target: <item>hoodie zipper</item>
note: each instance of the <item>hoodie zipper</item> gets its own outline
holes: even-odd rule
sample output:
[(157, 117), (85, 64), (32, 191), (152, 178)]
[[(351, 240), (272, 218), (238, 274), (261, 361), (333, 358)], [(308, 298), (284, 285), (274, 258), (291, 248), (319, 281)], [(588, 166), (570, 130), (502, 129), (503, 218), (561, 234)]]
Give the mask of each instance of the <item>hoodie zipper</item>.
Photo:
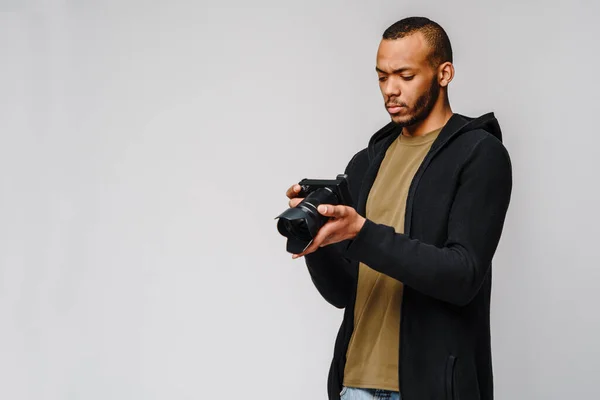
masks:
[[(436, 139), (429, 150), (414, 176), (409, 187), (405, 210), (405, 219), (404, 234), (410, 235), (411, 229), (412, 212), (415, 193), (421, 178), (433, 159), (460, 131), (468, 122), (464, 122), (460, 125), (453, 128), (453, 132), (438, 145)], [(398, 379), (400, 390), (402, 390), (401, 378), (403, 365), (401, 361), (401, 357), (402, 337), (406, 335), (402, 332), (405, 328), (404, 321), (406, 317), (406, 313), (405, 290), (403, 290), (402, 297), (400, 321), (400, 335), (399, 340), (400, 342), (398, 358)], [(447, 122), (443, 129), (447, 127), (448, 123)], [(402, 395), (400, 391), (400, 395), (402, 399)]]
[[(409, 187), (405, 211), (405, 221), (404, 234), (410, 235), (413, 202), (416, 189), (421, 178), (434, 156), (470, 121), (461, 120), (462, 123), (452, 128), (453, 132), (438, 145), (436, 143), (439, 137), (434, 142), (414, 176)], [(384, 143), (382, 150), (378, 153), (374, 155), (374, 163), (377, 167), (373, 166), (367, 170), (367, 174), (374, 175), (373, 178), (369, 176), (370, 188), (361, 188), (359, 198), (359, 204), (362, 210), (364, 203), (364, 208), (363, 212), (366, 216), (366, 199), (375, 180), (379, 169), (384, 158), (387, 150), (393, 141), (397, 139), (398, 135), (391, 135)], [(400, 396), (402, 396), (402, 389), (403, 385), (401, 384), (402, 366), (401, 358), (402, 336), (406, 336), (402, 332), (405, 328), (404, 320), (406, 315), (405, 297), (405, 293), (403, 290), (400, 317), (400, 335), (399, 339), (400, 343), (398, 357), (398, 379), (400, 391)], [(369, 157), (372, 153), (368, 148)], [(443, 130), (447, 127), (449, 120), (444, 127)]]

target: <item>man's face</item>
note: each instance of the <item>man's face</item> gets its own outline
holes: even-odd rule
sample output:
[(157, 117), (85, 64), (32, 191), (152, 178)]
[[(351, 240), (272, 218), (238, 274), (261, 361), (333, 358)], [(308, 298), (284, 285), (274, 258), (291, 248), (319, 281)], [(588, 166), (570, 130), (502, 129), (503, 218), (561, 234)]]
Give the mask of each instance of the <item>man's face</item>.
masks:
[(377, 55), (377, 63), (376, 68), (379, 78), (380, 89), (383, 95), (386, 108), (393, 121), (402, 126), (410, 126), (425, 119), (431, 111), (439, 95), (440, 89), (437, 79), (437, 74), (428, 61), (428, 56), (431, 50), (424, 37), (421, 33), (417, 32), (403, 38), (392, 40), (383, 39), (380, 44)]

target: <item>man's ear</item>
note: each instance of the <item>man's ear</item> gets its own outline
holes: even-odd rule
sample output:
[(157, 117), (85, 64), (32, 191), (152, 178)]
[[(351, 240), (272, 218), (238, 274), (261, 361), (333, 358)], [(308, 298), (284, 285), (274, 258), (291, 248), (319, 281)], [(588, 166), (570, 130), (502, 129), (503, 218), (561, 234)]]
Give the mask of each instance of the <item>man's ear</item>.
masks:
[(438, 68), (438, 81), (439, 85), (443, 87), (447, 87), (452, 80), (454, 76), (455, 72), (453, 64), (449, 62), (446, 62), (441, 64)]

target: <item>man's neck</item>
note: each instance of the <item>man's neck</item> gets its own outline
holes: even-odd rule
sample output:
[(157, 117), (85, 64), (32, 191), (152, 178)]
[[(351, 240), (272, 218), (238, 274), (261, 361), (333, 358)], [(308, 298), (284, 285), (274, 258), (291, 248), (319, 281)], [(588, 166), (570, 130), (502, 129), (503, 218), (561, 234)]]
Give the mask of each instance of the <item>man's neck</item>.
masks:
[(403, 128), (402, 134), (406, 136), (416, 137), (417, 136), (422, 136), (444, 126), (448, 121), (452, 117), (453, 113), (449, 105), (445, 105), (439, 109), (434, 108), (427, 118), (415, 124)]

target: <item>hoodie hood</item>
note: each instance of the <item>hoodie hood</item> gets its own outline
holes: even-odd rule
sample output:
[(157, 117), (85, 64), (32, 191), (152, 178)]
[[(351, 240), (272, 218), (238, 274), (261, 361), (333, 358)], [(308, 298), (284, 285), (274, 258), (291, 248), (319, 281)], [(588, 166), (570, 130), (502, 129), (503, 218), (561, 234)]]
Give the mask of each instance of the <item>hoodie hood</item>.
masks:
[(475, 118), (465, 116), (457, 114), (454, 114), (454, 116), (458, 116), (463, 119), (467, 121), (467, 124), (460, 129), (460, 132), (473, 131), (471, 130), (481, 129), (486, 131), (494, 136), (502, 143), (502, 134), (500, 126), (498, 121), (495, 116), (493, 112), (489, 112), (479, 117)]
[[(493, 112), (489, 112), (478, 117), (470, 117), (455, 113), (451, 117), (443, 128), (433, 147), (438, 147), (456, 135), (466, 132), (481, 129), (486, 131), (494, 136), (502, 143), (502, 133), (498, 122)], [(401, 134), (402, 128), (392, 121), (377, 132), (369, 139), (368, 150), (369, 159), (373, 159), (375, 155), (377, 147), (383, 142), (390, 142)]]

